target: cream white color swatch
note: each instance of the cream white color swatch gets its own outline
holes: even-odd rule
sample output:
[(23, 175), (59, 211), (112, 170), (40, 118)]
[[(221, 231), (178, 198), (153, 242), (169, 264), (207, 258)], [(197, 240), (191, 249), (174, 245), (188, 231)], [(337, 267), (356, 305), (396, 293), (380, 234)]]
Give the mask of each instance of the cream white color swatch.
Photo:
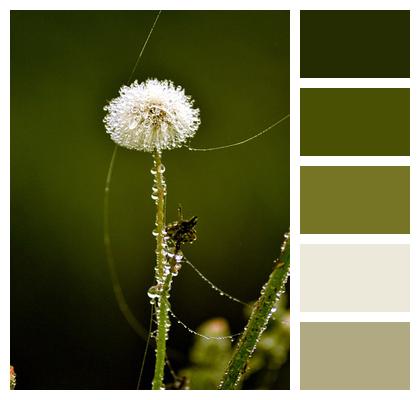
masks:
[(408, 245), (308, 245), (301, 245), (300, 260), (301, 312), (408, 312), (410, 308), (410, 250)]

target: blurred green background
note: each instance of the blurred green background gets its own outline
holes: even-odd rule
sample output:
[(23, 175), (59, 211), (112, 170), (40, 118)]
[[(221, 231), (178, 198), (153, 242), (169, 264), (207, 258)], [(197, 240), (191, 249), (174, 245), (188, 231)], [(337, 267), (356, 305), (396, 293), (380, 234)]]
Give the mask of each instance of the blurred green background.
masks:
[[(13, 11), (11, 15), (11, 360), (18, 376), (17, 389), (135, 389), (145, 343), (130, 328), (118, 309), (112, 290), (103, 247), (103, 195), (105, 178), (114, 145), (105, 132), (103, 124), (104, 106), (127, 80), (156, 13), (151, 11), (63, 11)], [(149, 77), (172, 80), (185, 88), (201, 111), (202, 124), (191, 144), (196, 147), (212, 147), (231, 143), (251, 136), (289, 113), (289, 11), (164, 11), (133, 79), (143, 80)], [(279, 253), (282, 235), (289, 227), (289, 124), (288, 119), (266, 135), (242, 146), (219, 151), (202, 153), (179, 149), (163, 153), (168, 189), (167, 221), (177, 219), (177, 203), (182, 204), (186, 218), (196, 214), (199, 218), (197, 242), (185, 248), (186, 255), (206, 276), (228, 292), (246, 301), (255, 300)], [(119, 149), (111, 189), (111, 236), (118, 272), (125, 295), (138, 319), (147, 327), (150, 309), (146, 292), (153, 283), (154, 249), (154, 206), (151, 197), (151, 154)], [(188, 266), (184, 266), (174, 283), (171, 298), (173, 311), (193, 328), (214, 317), (226, 318), (233, 333), (243, 329), (246, 319), (242, 307), (213, 292)], [(171, 361), (176, 371), (190, 366), (188, 355), (195, 338), (174, 322), (170, 333)], [(289, 388), (289, 366), (285, 362), (271, 388)], [(143, 388), (149, 388), (153, 366), (152, 350), (147, 360)], [(251, 382), (244, 388), (255, 388)]]

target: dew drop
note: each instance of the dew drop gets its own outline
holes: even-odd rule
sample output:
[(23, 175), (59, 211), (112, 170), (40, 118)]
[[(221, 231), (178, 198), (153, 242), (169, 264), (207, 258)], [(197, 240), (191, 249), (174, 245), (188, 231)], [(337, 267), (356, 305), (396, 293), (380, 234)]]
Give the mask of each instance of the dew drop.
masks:
[(147, 293), (148, 297), (150, 298), (150, 302), (151, 304), (155, 304), (156, 300), (160, 297), (161, 287), (161, 285), (155, 285), (151, 287), (150, 287)]
[(173, 275), (173, 276), (177, 276), (181, 268), (181, 264), (176, 264), (172, 267), (171, 271)]
[(138, 122), (137, 118), (132, 118), (129, 123), (128, 126), (129, 129), (134, 129), (138, 126)]

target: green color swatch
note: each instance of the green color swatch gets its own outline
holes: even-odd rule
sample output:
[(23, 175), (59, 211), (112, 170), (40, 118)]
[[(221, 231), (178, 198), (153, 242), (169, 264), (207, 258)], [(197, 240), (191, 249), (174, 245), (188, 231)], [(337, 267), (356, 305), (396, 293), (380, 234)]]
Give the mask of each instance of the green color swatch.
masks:
[(301, 323), (300, 339), (301, 343), (300, 353), (301, 365), (301, 389), (333, 389), (337, 390), (362, 389), (369, 390), (373, 389), (384, 390), (394, 389), (404, 390), (410, 388), (410, 324), (406, 322), (401, 323), (387, 322), (363, 323), (359, 322), (341, 323), (334, 322), (328, 323)]
[(339, 10), (313, 10), (300, 12), (301, 78), (307, 78), (362, 77), (369, 78), (408, 78), (410, 74), (410, 13), (406, 10)]
[(359, 89), (349, 88), (329, 89), (319, 88), (301, 89), (301, 114), (300, 139), (302, 156), (408, 156), (410, 152), (410, 90), (406, 88), (374, 88), (363, 88)]
[(408, 166), (389, 166), (323, 167), (301, 167), (301, 196), (300, 200), (301, 214), (301, 234), (410, 234), (410, 171)]

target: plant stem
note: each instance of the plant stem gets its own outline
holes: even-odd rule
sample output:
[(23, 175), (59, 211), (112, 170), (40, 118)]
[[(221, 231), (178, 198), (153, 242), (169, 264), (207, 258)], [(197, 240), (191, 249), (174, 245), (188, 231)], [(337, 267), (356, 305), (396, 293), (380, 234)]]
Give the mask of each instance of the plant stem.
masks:
[(289, 235), (286, 234), (279, 259), (276, 260), (274, 268), (267, 282), (262, 288), (260, 297), (253, 307), (252, 312), (244, 331), (239, 339), (218, 389), (231, 390), (236, 388), (246, 368), (248, 360), (254, 351), (261, 335), (264, 331), (282, 293), (284, 293), (286, 283), (288, 279), (290, 267), (290, 242)]
[(156, 316), (158, 324), (157, 328), (156, 347), (156, 359), (154, 377), (152, 385), (152, 390), (159, 390), (163, 388), (164, 370), (166, 359), (166, 347), (167, 333), (169, 329), (170, 322), (168, 313), (170, 306), (168, 298), (173, 275), (170, 272), (166, 277), (164, 285), (162, 289), (162, 293), (159, 299)]
[(165, 208), (166, 186), (163, 173), (164, 173), (164, 167), (161, 160), (161, 154), (157, 150), (154, 154), (154, 167), (153, 171), (154, 177), (153, 198), (155, 199), (156, 207), (156, 219), (155, 224), (156, 228), (156, 257), (157, 261), (155, 271), (157, 284), (162, 283), (165, 262), (164, 247), (165, 214)]
[(170, 322), (168, 314), (169, 308), (169, 295), (172, 279), (172, 274), (166, 259), (165, 232), (165, 208), (166, 186), (164, 178), (164, 167), (162, 163), (160, 153), (154, 152), (154, 168), (152, 171), (154, 178), (153, 197), (156, 204), (156, 226), (155, 230), (156, 240), (156, 264), (155, 271), (156, 281), (159, 292), (157, 300), (156, 314), (157, 320), (156, 353), (156, 358), (154, 376), (152, 386), (152, 390), (159, 390), (163, 388), (164, 371), (166, 356), (166, 347), (167, 333), (169, 328)]

